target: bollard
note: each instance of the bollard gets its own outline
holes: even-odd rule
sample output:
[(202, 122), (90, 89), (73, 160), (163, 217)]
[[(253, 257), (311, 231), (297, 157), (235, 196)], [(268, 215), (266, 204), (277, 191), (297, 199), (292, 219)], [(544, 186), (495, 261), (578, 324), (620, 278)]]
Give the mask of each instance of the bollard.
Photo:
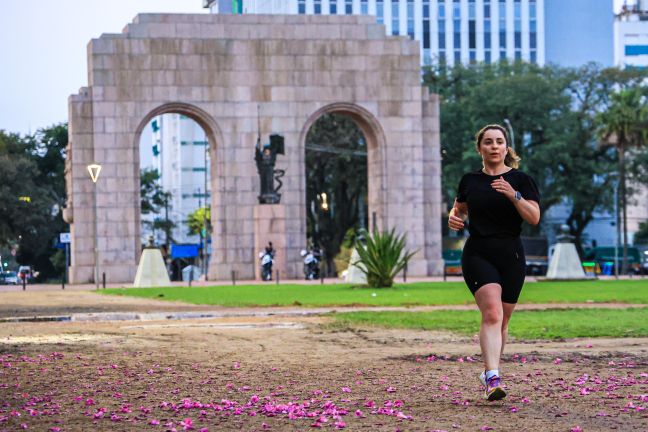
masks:
[(190, 268), (189, 277), (188, 286), (190, 287), (192, 286), (193, 274), (193, 266), (192, 264)]
[(405, 265), (403, 269), (403, 282), (406, 283), (407, 281), (407, 271), (408, 267), (406, 262)]
[(24, 292), (26, 289), (26, 277), (23, 277), (22, 280), (22, 288)]
[(106, 289), (106, 275), (104, 271), (102, 274), (102, 285), (103, 289)]
[(65, 276), (62, 276), (61, 282), (62, 286), (62, 290), (65, 290)]
[(279, 285), (280, 281), (280, 272), (278, 269), (276, 272), (276, 284)]
[(320, 284), (323, 285), (324, 281), (324, 275), (322, 271), (320, 271)]
[(232, 285), (235, 285), (236, 283), (236, 272), (233, 270), (231, 271)]

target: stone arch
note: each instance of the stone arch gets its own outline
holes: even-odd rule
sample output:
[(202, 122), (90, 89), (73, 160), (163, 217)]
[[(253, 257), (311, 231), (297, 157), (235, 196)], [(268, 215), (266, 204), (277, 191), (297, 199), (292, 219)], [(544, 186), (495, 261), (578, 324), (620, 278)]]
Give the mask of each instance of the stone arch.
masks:
[[(384, 182), (386, 169), (386, 137), (383, 129), (376, 116), (367, 109), (355, 103), (343, 102), (334, 102), (318, 109), (309, 116), (300, 132), (299, 141), (302, 157), (305, 158), (305, 143), (308, 132), (315, 122), (323, 115), (336, 113), (349, 116), (356, 124), (363, 134), (367, 144), (368, 194), (369, 218), (372, 212), (376, 212), (376, 224), (378, 229), (382, 229), (384, 225), (383, 221), (388, 218), (388, 209), (384, 204), (387, 200)], [(302, 159), (302, 167), (306, 161)], [(369, 222), (370, 226), (372, 222), (370, 218)]]
[[(197, 106), (186, 102), (168, 102), (160, 105), (153, 109), (147, 114), (143, 118), (135, 131), (133, 143), (133, 148), (139, 149), (141, 136), (143, 130), (154, 117), (165, 114), (178, 114), (187, 116), (198, 124), (203, 130), (207, 139), (210, 158), (210, 172), (215, 172), (216, 160), (215, 156), (219, 147), (219, 143), (223, 143), (223, 137), (221, 129), (211, 115), (204, 110)], [(135, 176), (140, 182), (140, 163), (139, 152), (137, 152), (138, 157), (134, 165), (135, 171)], [(140, 237), (139, 232), (141, 228), (141, 212), (136, 212), (137, 220), (136, 228), (137, 230), (137, 237)], [(210, 202), (212, 208), (215, 194), (211, 193)], [(213, 227), (214, 221), (214, 214), (212, 211), (212, 220), (210, 221)], [(215, 181), (218, 178), (212, 178), (212, 189)]]
[[(254, 278), (258, 251), (262, 223), (281, 225), (284, 247), (283, 277), (294, 278), (301, 274), (299, 251), (305, 240), (304, 139), (311, 124), (325, 112), (338, 112), (351, 116), (364, 133), (370, 151), (368, 165), (373, 184), (369, 188), (371, 211), (376, 211), (378, 228), (393, 228), (408, 233), (412, 248), (421, 250), (407, 272), (419, 276), (441, 273), (441, 202), (438, 98), (421, 87), (419, 44), (406, 38), (386, 36), (383, 26), (366, 16), (286, 16), (195, 14), (140, 14), (119, 34), (103, 34), (88, 44), (88, 85), (69, 98), (69, 141), (66, 175), (68, 206), (65, 212), (72, 236), (71, 283), (89, 282), (93, 279), (95, 236), (100, 253), (99, 264), (110, 282), (132, 282), (139, 258), (139, 135), (150, 117), (167, 112), (178, 112), (192, 118), (204, 128), (210, 144), (213, 233), (214, 240), (208, 278), (226, 280), (235, 272), (238, 278)], [(259, 181), (253, 153), (259, 134), (265, 141), (271, 132), (284, 135), (286, 154), (277, 159), (277, 168), (286, 170), (280, 208), (275, 215), (267, 205), (258, 203)], [(97, 161), (104, 167), (95, 190), (86, 172), (87, 165)], [(100, 218), (94, 218), (93, 203), (98, 203)]]

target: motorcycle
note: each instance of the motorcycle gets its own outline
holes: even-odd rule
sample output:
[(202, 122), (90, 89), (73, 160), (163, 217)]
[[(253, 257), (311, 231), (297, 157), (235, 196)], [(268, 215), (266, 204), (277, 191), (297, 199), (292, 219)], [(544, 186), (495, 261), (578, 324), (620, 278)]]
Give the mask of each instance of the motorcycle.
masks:
[(259, 253), (259, 257), (261, 262), (261, 276), (262, 280), (267, 281), (272, 281), (272, 272), (273, 272), (272, 268), (274, 261), (274, 254), (270, 251), (266, 250)]
[(320, 260), (320, 252), (312, 249), (308, 251), (306, 250), (301, 250), (300, 254), (303, 258), (305, 280), (314, 280), (319, 279), (320, 275), (320, 270), (319, 266)]

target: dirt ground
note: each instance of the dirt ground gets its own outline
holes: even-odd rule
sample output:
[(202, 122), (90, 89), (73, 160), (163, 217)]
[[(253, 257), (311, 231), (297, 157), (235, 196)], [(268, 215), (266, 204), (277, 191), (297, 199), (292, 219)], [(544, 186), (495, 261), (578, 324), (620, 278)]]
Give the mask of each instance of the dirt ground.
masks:
[[(511, 342), (501, 368), (510, 395), (502, 402), (485, 402), (476, 376), (480, 369), (478, 340), (445, 333), (404, 330), (355, 329), (340, 327), (323, 317), (276, 317), (241, 317), (163, 321), (55, 322), (0, 323), (0, 430), (117, 430), (302, 431), (316, 428), (377, 431), (469, 431), (492, 430), (570, 431), (647, 430), (648, 415), (648, 338), (567, 340), (559, 342)], [(34, 308), (44, 311), (97, 307), (104, 311), (133, 307), (153, 311), (166, 306), (178, 311), (179, 304), (108, 298), (112, 306), (90, 295), (73, 301), (70, 296), (52, 300), (0, 296), (1, 316), (25, 315), (25, 309)]]

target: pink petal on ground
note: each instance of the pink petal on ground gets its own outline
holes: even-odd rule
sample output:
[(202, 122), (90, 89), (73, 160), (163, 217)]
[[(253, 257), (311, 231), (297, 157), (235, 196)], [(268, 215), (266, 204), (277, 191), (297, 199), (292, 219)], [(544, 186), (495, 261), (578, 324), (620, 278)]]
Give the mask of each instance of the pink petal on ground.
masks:
[(185, 418), (184, 420), (180, 422), (180, 426), (184, 427), (183, 428), (183, 430), (192, 430), (193, 428), (193, 422), (191, 418)]
[(351, 393), (351, 389), (348, 387), (343, 387), (342, 390), (342, 392), (347, 393)]
[(495, 428), (485, 425), (484, 425), (480, 427), (480, 430), (483, 431), (493, 430)]
[(334, 425), (336, 429), (342, 429), (346, 427), (346, 426), (345, 422), (340, 420), (340, 421), (335, 422)]
[(526, 404), (530, 403), (530, 400), (528, 398), (524, 397), (521, 401), (521, 402)]
[(584, 430), (579, 426), (578, 425), (573, 427), (570, 430), (570, 432), (581, 432)]
[(510, 408), (509, 411), (513, 413), (518, 412), (518, 408), (514, 406)]
[(562, 359), (560, 358), (556, 358), (553, 363), (556, 364), (560, 364), (562, 361)]
[(396, 389), (395, 388), (390, 386), (390, 388), (389, 386), (386, 390), (386, 392), (391, 393), (397, 392), (396, 391)]
[(158, 425), (161, 423), (157, 420), (153, 419), (149, 422), (149, 424), (154, 425)]
[(364, 417), (363, 414), (364, 413), (360, 410), (356, 410), (355, 412), (355, 416), (358, 417), (362, 417), (360, 418)]

